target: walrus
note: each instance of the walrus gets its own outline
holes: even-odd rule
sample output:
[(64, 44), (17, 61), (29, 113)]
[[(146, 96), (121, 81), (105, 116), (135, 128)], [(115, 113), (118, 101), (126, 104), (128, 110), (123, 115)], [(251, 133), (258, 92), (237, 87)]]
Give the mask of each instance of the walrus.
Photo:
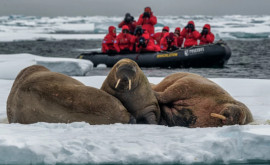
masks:
[(102, 85), (101, 90), (103, 90), (119, 99), (126, 108), (136, 120), (136, 123), (141, 124), (158, 124), (160, 117), (160, 111), (158, 102), (155, 96), (150, 84), (148, 80), (142, 71), (137, 64), (137, 63), (132, 60), (128, 59), (122, 59), (115, 64), (112, 68), (107, 77), (104, 81)]
[(181, 72), (172, 74), (164, 78), (160, 83), (156, 85), (152, 85), (152, 89), (156, 92), (155, 94), (160, 104), (161, 116), (160, 124), (170, 126), (200, 127), (216, 127), (226, 125), (232, 125), (237, 124), (241, 125), (249, 123), (253, 121), (252, 115), (249, 109), (242, 103), (236, 100), (227, 92), (218, 85), (208, 79), (196, 74), (188, 73), (183, 73)]
[(42, 66), (34, 65), (24, 69), (19, 73), (14, 82), (7, 100), (7, 114), (9, 123), (16, 123), (27, 124), (39, 122), (58, 123), (85, 122), (93, 125), (98, 124), (129, 123), (131, 119), (131, 116), (119, 100), (103, 91), (92, 87), (86, 86), (82, 83), (70, 77), (60, 73), (52, 72), (48, 69)]

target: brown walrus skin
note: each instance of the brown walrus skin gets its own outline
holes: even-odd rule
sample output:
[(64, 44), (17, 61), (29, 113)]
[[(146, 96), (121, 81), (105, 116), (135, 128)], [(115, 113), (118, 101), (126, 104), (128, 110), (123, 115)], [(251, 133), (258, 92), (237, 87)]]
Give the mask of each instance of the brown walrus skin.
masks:
[(128, 59), (122, 59), (116, 63), (113, 67), (105, 80), (102, 85), (101, 89), (118, 98), (127, 109), (136, 119), (136, 123), (141, 124), (158, 124), (160, 117), (160, 111), (157, 99), (156, 98), (147, 78), (137, 64), (137, 63), (132, 60)]
[(39, 122), (60, 123), (80, 122), (82, 121), (93, 124), (129, 123), (131, 116), (119, 100), (103, 91), (95, 88), (86, 86), (80, 82), (68, 76), (58, 73), (52, 72), (43, 66), (33, 65), (22, 70), (16, 78), (13, 85), (7, 101), (7, 114), (9, 123), (18, 123), (27, 124)]
[[(219, 86), (215, 83), (203, 77), (196, 74), (188, 73), (183, 73), (179, 73), (171, 74), (163, 79), (160, 83), (156, 85), (152, 85), (153, 90), (156, 91), (156, 95), (158, 100), (160, 104), (161, 114), (161, 119), (160, 124), (164, 125), (173, 126), (198, 127), (214, 127), (226, 125), (232, 125), (237, 124), (241, 125), (249, 123), (253, 121), (252, 115), (250, 111), (244, 104), (240, 102), (235, 100), (232, 96)], [(224, 116), (227, 118), (222, 120), (211, 116), (210, 113), (216, 113)]]

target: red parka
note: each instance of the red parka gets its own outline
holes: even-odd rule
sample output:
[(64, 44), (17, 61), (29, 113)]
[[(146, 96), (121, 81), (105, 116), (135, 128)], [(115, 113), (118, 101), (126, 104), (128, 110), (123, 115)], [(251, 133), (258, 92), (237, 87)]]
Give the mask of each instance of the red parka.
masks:
[(175, 29), (175, 33), (174, 33), (176, 37), (177, 41), (177, 47), (181, 48), (183, 43), (184, 38), (182, 38), (184, 37), (180, 35), (181, 29), (180, 27), (176, 27)]
[(137, 22), (137, 25), (142, 25), (142, 28), (147, 30), (150, 35), (150, 37), (154, 37), (153, 36), (155, 32), (154, 26), (157, 22), (157, 20), (156, 16), (153, 15), (153, 13), (150, 8), (145, 8), (145, 12), (149, 12), (150, 14), (150, 18), (146, 17), (147, 18), (143, 18), (143, 14), (141, 14)]
[(166, 26), (164, 27), (163, 27), (162, 31), (163, 32), (158, 32), (154, 34), (153, 39), (155, 40), (157, 45), (160, 45), (161, 40), (164, 36), (165, 33), (167, 33), (163, 31), (163, 30), (167, 30), (167, 32), (169, 32), (169, 28), (170, 27)]
[(193, 32), (188, 30), (185, 28), (184, 27), (181, 33), (179, 34), (184, 37), (182, 38), (185, 38), (184, 47), (186, 47), (193, 46), (198, 44), (197, 41), (200, 36), (200, 33), (199, 32), (195, 30), (195, 25), (193, 21), (189, 21), (188, 24), (193, 24), (194, 26), (194, 30)]
[(146, 48), (144, 48), (140, 46), (139, 48), (138, 44), (139, 46), (139, 42), (136, 42), (136, 52), (147, 51), (153, 51), (157, 52), (160, 51), (160, 47), (156, 45), (155, 44), (153, 39), (151, 38), (150, 37), (148, 33), (145, 33), (141, 36), (146, 40), (147, 44)]
[(121, 28), (125, 25), (127, 25), (131, 34), (133, 34), (135, 30), (137, 25), (136, 21), (133, 21), (129, 23), (127, 23), (124, 21), (123, 21), (117, 26), (120, 28)]
[(173, 46), (178, 47), (177, 44), (177, 39), (174, 35), (174, 33), (166, 33), (162, 39), (161, 40), (160, 45), (160, 49), (163, 50), (168, 50), (169, 44), (168, 46), (167, 38), (168, 38), (172, 41), (170, 45), (171, 48)]
[(119, 34), (118, 35), (114, 42), (114, 46), (117, 52), (120, 52), (122, 50), (127, 49), (131, 51), (132, 51), (133, 47), (133, 42), (132, 44), (133, 38), (133, 36), (131, 34), (127, 33), (123, 33), (124, 30), (129, 30), (127, 25), (124, 25), (122, 28), (122, 32)]
[(215, 37), (213, 33), (211, 33), (211, 26), (209, 24), (205, 24), (203, 28), (209, 29), (208, 30), (208, 34), (207, 35), (203, 35), (201, 34), (199, 38), (200, 40), (199, 46), (200, 45), (202, 45), (212, 43), (214, 42)]
[(116, 50), (114, 46), (114, 42), (116, 38), (116, 30), (115, 32), (116, 28), (113, 26), (109, 26), (108, 30), (109, 32), (104, 38), (102, 44), (102, 52), (105, 53), (109, 50)]

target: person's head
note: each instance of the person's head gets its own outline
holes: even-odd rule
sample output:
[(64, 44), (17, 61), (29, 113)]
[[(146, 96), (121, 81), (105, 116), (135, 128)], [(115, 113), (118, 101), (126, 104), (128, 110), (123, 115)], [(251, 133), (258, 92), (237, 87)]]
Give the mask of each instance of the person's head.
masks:
[(109, 26), (108, 31), (110, 32), (108, 33), (114, 36), (116, 36), (116, 28), (113, 26)]
[(126, 13), (125, 16), (124, 21), (127, 23), (129, 23), (133, 21), (135, 19), (129, 14), (131, 13)]
[(205, 24), (203, 27), (203, 29), (208, 29), (209, 33), (211, 29), (211, 28), (210, 24)]
[(145, 7), (144, 10), (144, 12), (146, 12), (150, 14), (152, 12), (150, 7)]
[(168, 43), (172, 43), (174, 40), (174, 33), (170, 32), (172, 33), (169, 33), (166, 37), (166, 39)]
[(188, 24), (188, 26), (193, 26), (195, 29), (195, 25), (194, 21), (189, 21)]
[(149, 34), (143, 34), (139, 39), (139, 45), (140, 45), (144, 48), (146, 48), (149, 41)]
[(122, 28), (122, 33), (126, 34), (129, 33), (129, 27), (126, 25), (125, 24)]
[(162, 34), (163, 33), (169, 32), (169, 27), (168, 26), (164, 26), (162, 30)]
[(126, 17), (130, 17), (131, 16), (130, 13), (126, 13), (125, 16)]
[(142, 35), (144, 31), (143, 32), (142, 26), (138, 25), (135, 30), (134, 33), (134, 35), (139, 36), (141, 36)]
[(180, 27), (176, 27), (174, 33), (175, 34), (180, 35), (181, 29)]

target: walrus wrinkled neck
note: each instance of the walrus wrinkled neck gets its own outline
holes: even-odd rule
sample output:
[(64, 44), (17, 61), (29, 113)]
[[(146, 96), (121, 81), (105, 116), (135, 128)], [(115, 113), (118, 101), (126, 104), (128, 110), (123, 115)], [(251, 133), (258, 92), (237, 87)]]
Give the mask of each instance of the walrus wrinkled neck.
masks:
[(115, 89), (122, 90), (129, 90), (133, 89), (136, 85), (135, 83), (136, 75), (136, 71), (137, 71), (135, 66), (129, 65), (123, 65), (118, 68), (116, 72), (116, 76), (115, 78), (116, 80)]

